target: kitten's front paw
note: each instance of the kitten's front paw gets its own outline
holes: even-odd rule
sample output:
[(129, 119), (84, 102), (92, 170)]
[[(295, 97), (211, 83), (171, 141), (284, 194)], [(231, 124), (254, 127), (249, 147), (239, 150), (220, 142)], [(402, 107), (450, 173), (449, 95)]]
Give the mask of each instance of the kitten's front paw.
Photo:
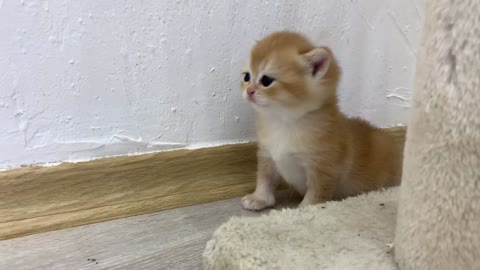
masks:
[(249, 195), (244, 196), (241, 200), (242, 205), (245, 209), (254, 211), (258, 211), (274, 205), (274, 201), (270, 199), (270, 201), (258, 198), (257, 196), (253, 194), (249, 194)]

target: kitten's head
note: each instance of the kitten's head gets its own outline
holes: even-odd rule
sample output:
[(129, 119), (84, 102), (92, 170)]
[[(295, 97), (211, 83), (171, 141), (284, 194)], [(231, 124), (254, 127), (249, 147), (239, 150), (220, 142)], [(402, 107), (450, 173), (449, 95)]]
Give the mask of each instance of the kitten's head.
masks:
[(336, 102), (336, 88), (340, 75), (340, 71), (330, 49), (326, 47), (318, 47), (314, 45), (306, 38), (299, 34), (291, 32), (276, 32), (257, 42), (251, 52), (249, 63), (242, 73), (241, 84), (244, 98), (250, 102), (257, 111), (272, 112), (295, 112), (300, 115), (316, 109), (329, 102)]

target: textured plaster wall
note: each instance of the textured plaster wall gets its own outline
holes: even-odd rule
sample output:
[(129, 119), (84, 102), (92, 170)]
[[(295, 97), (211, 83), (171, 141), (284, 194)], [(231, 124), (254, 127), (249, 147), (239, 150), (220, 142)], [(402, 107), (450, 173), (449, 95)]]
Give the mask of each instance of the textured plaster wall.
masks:
[(423, 8), (421, 0), (321, 1), (256, 1), (166, 1), (84, 0), (80, 1), (0, 0), (0, 169), (26, 164), (89, 159), (98, 157), (239, 142), (254, 138), (254, 120), (250, 108), (242, 101), (239, 92), (239, 73), (253, 41), (272, 31), (286, 29), (302, 31), (318, 43), (331, 46), (336, 53), (344, 73), (340, 89), (341, 107), (348, 114), (363, 117), (381, 126), (407, 122), (415, 68), (415, 58), (423, 20)]

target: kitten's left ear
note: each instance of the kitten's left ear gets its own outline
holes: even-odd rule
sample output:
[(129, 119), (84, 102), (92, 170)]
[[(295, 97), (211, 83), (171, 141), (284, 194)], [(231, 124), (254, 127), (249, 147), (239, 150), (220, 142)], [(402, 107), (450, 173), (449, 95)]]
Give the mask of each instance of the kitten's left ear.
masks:
[(324, 77), (328, 70), (330, 65), (331, 59), (330, 53), (326, 48), (318, 47), (306, 53), (302, 54), (302, 56), (308, 66), (311, 76), (315, 78), (320, 78)]

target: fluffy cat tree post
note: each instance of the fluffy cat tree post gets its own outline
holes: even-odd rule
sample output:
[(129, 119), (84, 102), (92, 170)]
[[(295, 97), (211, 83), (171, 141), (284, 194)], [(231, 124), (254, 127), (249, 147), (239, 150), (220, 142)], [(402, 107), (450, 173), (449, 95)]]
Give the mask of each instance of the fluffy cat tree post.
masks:
[(395, 257), (401, 269), (480, 269), (480, 2), (476, 0), (457, 1), (439, 0), (428, 0), (423, 42), (417, 64), (417, 74), (414, 99), (412, 106), (412, 115), (407, 136), (404, 166), (395, 239)]

